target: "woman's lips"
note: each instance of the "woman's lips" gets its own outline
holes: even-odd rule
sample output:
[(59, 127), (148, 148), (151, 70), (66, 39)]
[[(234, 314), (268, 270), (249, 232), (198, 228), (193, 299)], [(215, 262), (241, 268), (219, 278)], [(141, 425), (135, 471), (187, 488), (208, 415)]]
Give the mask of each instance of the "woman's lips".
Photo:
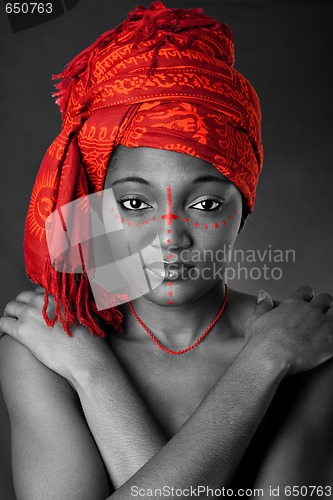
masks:
[(146, 265), (146, 269), (164, 280), (174, 280), (182, 278), (187, 278), (189, 273), (190, 268), (191, 269), (195, 267), (189, 263), (177, 262), (172, 262), (163, 261), (159, 262), (154, 262), (148, 265)]

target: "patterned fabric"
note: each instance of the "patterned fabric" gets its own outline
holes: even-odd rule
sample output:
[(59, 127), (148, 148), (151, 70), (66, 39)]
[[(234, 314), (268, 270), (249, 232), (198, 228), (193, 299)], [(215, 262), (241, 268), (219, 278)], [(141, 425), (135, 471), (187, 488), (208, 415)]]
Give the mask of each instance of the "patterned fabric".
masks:
[(61, 132), (46, 153), (36, 179), (27, 216), (24, 246), (27, 273), (32, 281), (37, 282), (54, 295), (57, 306), (55, 317), (51, 320), (44, 309), (44, 316), (48, 324), (53, 324), (59, 318), (67, 332), (76, 318), (94, 333), (105, 336), (92, 313), (119, 328), (121, 324), (121, 313), (115, 308), (104, 311), (97, 311), (92, 299), (87, 276), (56, 272), (52, 267), (48, 254), (45, 233), (45, 220), (51, 212), (75, 199), (90, 193), (102, 190), (111, 154), (119, 144), (133, 148), (143, 146), (182, 152), (210, 162), (240, 189), (250, 213), (253, 209), (256, 187), (263, 160), (260, 128), (261, 118), (257, 95), (247, 80), (234, 69), (234, 47), (231, 33), (228, 26), (204, 15), (201, 9), (168, 9), (160, 2), (153, 2), (149, 8), (137, 7), (120, 26), (104, 34), (93, 44), (75, 58), (57, 78), (61, 78), (56, 96), (63, 115), (63, 124)]

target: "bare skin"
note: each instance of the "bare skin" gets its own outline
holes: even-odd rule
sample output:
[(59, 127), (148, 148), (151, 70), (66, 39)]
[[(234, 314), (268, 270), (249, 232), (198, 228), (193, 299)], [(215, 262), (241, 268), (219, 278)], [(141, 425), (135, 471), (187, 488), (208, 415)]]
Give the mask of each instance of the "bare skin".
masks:
[[(333, 324), (332, 297), (324, 293), (313, 299), (310, 288), (304, 287), (276, 308), (268, 298), (257, 306), (255, 298), (231, 290), (227, 309), (202, 344), (184, 355), (172, 356), (158, 349), (123, 304), (124, 328), (122, 335), (114, 332), (105, 341), (92, 337), (80, 326), (71, 340), (57, 327), (59, 335), (47, 328), (40, 316), (42, 292), (24, 292), (6, 308), (6, 317), (0, 321), (1, 329), (12, 337), (5, 336), (1, 341), (0, 360), (2, 385), (12, 424), (14, 454), (14, 473), (18, 498), (51, 498), (50, 491), (55, 492), (52, 498), (105, 498), (114, 490), (112, 498), (129, 499), (133, 484), (148, 488), (169, 484), (182, 488), (197, 484), (207, 484), (211, 487), (263, 487), (267, 499), (269, 485), (328, 484), (333, 474), (331, 421), (333, 406), (329, 398), (332, 376), (332, 332)], [(223, 244), (233, 244), (240, 225), (241, 195), (231, 183), (214, 181), (194, 187), (189, 183), (208, 172), (223, 178), (213, 167), (200, 160), (175, 153), (140, 148), (121, 152), (107, 178), (106, 188), (122, 178), (126, 164), (126, 175), (139, 175), (155, 182), (154, 187), (121, 183), (114, 190), (119, 204), (124, 196), (136, 194), (151, 207), (160, 224), (158, 230), (164, 250), (168, 248), (168, 226), (161, 217), (169, 211), (166, 186), (170, 186), (173, 194), (173, 211), (178, 217), (172, 226), (172, 239), (177, 256), (185, 249), (203, 251), (206, 247), (216, 250)], [(174, 284), (173, 307), (168, 307), (167, 284), (134, 301), (135, 309), (162, 343), (172, 349), (180, 349), (193, 343), (215, 316), (223, 300), (224, 289), (222, 281), (213, 279)], [(208, 232), (200, 228), (218, 219), (216, 215), (194, 207), (207, 195), (224, 199), (221, 209), (233, 214), (233, 221), (223, 233)], [(150, 244), (156, 231), (151, 225), (145, 230), (134, 229), (127, 232), (133, 249), (140, 249)], [(187, 225), (186, 217), (200, 222), (201, 226)], [(168, 163), (168, 171), (160, 173), (161, 160)], [(125, 213), (127, 218), (144, 216)]]

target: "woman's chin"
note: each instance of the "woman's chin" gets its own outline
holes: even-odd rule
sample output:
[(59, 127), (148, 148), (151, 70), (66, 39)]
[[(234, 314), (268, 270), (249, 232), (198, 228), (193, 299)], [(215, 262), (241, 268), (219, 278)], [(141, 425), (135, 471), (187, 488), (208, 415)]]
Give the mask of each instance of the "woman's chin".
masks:
[(215, 287), (220, 280), (214, 282), (213, 280), (209, 281), (193, 280), (187, 279), (189, 280), (165, 280), (157, 287), (148, 293), (144, 295), (144, 298), (160, 306), (168, 307), (172, 307), (184, 305), (191, 303), (201, 298), (213, 288)]

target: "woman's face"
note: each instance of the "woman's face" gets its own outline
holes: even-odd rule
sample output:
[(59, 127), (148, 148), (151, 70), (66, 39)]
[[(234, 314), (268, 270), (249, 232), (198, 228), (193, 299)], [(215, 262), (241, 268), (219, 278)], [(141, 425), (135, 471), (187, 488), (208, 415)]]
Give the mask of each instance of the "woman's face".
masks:
[[(106, 178), (105, 189), (112, 188), (126, 235), (132, 254), (144, 249), (156, 247), (159, 238), (163, 262), (149, 262), (147, 270), (160, 278), (160, 285), (144, 296), (156, 304), (173, 306), (191, 302), (201, 297), (223, 279), (223, 272), (228, 262), (228, 253), (232, 248), (239, 230), (242, 211), (242, 195), (234, 184), (228, 180), (212, 165), (204, 160), (181, 153), (144, 147), (130, 148), (119, 146), (115, 157), (112, 161)], [(104, 220), (113, 215), (106, 206), (103, 213)]]

